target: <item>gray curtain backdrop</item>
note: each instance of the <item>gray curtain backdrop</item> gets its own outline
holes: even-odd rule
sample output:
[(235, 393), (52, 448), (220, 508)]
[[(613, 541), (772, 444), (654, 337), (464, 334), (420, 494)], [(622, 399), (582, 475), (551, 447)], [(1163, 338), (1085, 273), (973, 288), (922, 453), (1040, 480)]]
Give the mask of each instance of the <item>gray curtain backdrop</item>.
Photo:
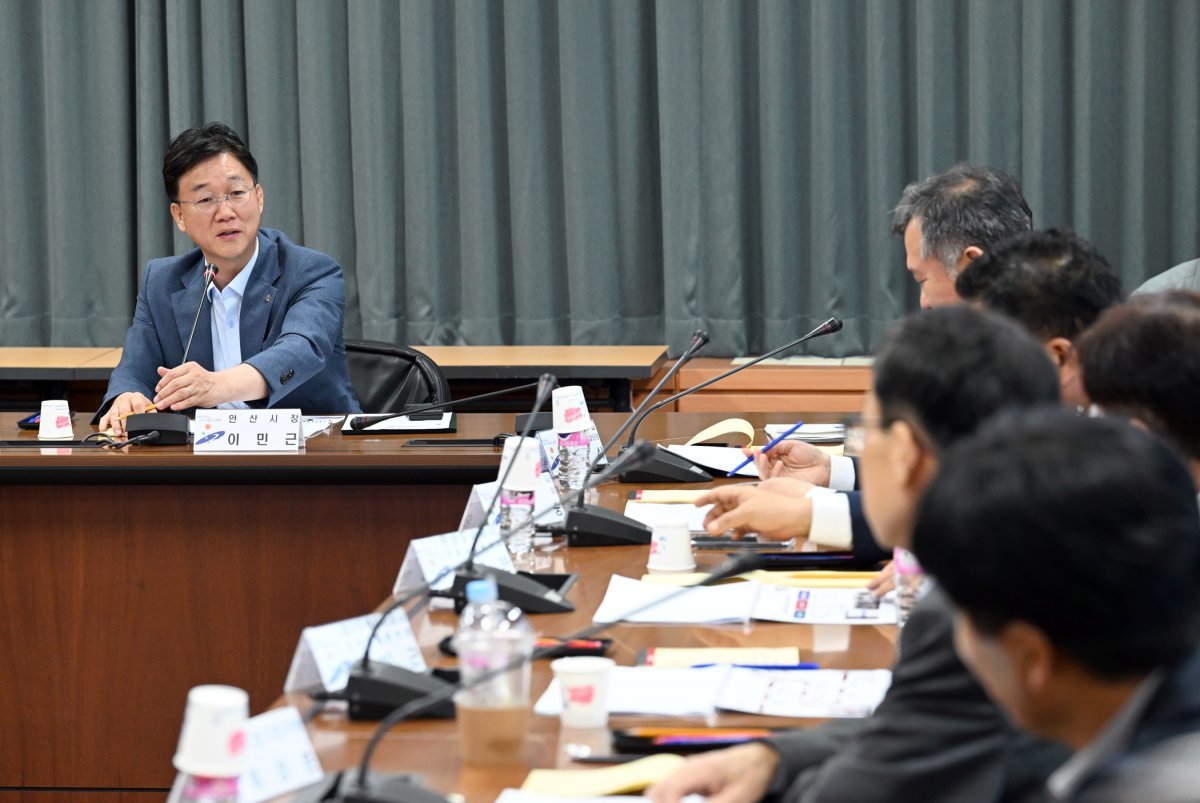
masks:
[(1200, 2), (1023, 0), (746, 0), (461, 0), (0, 0), (0, 345), (113, 345), (124, 338), (145, 260), (191, 247), (170, 222), (159, 167), (167, 143), (181, 129), (219, 118), (242, 132), (259, 161), (266, 200), (264, 223), (335, 257), (347, 271), (346, 334), (413, 344), (670, 343), (677, 351), (698, 326), (714, 335), (707, 354), (760, 353), (838, 313), (847, 330), (811, 345), (810, 354), (841, 355), (868, 352), (916, 299), (899, 240), (889, 235), (889, 211), (905, 183), (965, 159), (1005, 167), (1022, 180), (1038, 226), (1067, 225), (1095, 241), (1131, 285), (1199, 252), (1196, 199), (1200, 190)]

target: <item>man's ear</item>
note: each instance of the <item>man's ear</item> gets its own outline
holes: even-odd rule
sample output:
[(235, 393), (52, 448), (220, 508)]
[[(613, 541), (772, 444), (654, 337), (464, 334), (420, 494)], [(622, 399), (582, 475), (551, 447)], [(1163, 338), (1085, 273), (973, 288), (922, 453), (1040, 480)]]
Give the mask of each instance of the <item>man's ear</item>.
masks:
[(1044, 346), (1052, 361), (1060, 371), (1071, 361), (1073, 352), (1073, 345), (1071, 341), (1065, 337), (1057, 336), (1045, 341)]
[(172, 217), (178, 229), (182, 232), (186, 233), (186, 228), (183, 220), (182, 207), (177, 203), (171, 203), (169, 210)]
[(936, 459), (923, 445), (913, 425), (905, 420), (897, 420), (890, 425), (889, 454), (890, 464), (901, 487), (922, 491), (936, 469)]
[(958, 268), (961, 270), (984, 254), (984, 250), (978, 246), (974, 245), (970, 245), (965, 248), (960, 258)]
[(1041, 630), (1026, 622), (1015, 621), (1006, 625), (1000, 636), (1000, 640), (1011, 661), (1014, 673), (1026, 695), (1033, 698), (1056, 694), (1055, 681), (1059, 655), (1048, 638)]

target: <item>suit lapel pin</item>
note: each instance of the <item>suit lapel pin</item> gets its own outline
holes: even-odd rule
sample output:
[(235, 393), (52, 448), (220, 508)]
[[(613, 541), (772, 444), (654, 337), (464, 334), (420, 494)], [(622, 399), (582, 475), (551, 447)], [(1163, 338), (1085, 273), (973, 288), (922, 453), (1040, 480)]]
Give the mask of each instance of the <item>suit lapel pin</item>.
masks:
[(264, 302), (269, 303), (272, 301), (273, 297), (271, 293), (267, 293), (264, 297)]

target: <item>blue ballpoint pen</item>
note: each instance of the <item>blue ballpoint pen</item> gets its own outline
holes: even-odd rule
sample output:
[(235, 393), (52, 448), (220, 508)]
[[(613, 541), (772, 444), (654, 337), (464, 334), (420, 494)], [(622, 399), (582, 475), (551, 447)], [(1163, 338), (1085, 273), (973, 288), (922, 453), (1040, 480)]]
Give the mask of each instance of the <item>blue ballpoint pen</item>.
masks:
[[(804, 421), (800, 421), (777, 437), (773, 439), (763, 447), (762, 452), (764, 453), (771, 449), (779, 443), (786, 439), (798, 430), (803, 425)], [(742, 469), (753, 462), (753, 457), (747, 457), (743, 462), (727, 473), (727, 476), (733, 476)]]

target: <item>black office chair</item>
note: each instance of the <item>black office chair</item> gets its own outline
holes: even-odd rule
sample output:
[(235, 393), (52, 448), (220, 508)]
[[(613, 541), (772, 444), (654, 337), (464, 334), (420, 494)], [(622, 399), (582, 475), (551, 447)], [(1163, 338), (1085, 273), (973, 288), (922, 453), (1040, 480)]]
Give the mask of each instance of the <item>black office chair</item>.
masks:
[(405, 406), (447, 402), (452, 399), (448, 382), (435, 362), (424, 354), (408, 347), (379, 341), (347, 340), (345, 344), (351, 383), (364, 413), (401, 412)]

